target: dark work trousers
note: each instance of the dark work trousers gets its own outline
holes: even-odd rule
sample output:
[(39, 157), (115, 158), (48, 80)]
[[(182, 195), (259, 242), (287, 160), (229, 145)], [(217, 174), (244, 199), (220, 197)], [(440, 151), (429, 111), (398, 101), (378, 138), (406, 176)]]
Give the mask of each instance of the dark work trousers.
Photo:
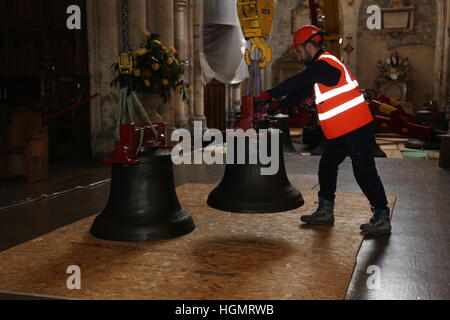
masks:
[(358, 184), (369, 201), (372, 207), (377, 208), (385, 208), (388, 204), (384, 188), (377, 171), (372, 148), (373, 138), (373, 123), (371, 123), (335, 139), (326, 140), (325, 149), (320, 161), (319, 172), (319, 178), (320, 186), (319, 197), (334, 201), (336, 189), (338, 170), (338, 166), (344, 161), (347, 156), (350, 156), (352, 163), (354, 175)]

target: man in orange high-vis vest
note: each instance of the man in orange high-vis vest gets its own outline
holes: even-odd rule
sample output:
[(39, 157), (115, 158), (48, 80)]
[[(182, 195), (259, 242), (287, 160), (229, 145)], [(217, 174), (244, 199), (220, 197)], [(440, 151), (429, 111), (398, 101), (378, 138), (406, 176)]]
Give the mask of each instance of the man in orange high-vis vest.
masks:
[(324, 152), (320, 160), (319, 173), (320, 190), (318, 194), (319, 200), (319, 205), (316, 211), (310, 215), (302, 216), (301, 221), (311, 225), (334, 225), (334, 203), (337, 181), (338, 167), (349, 155), (352, 162), (354, 175), (359, 185), (372, 206), (373, 216), (369, 223), (361, 225), (360, 229), (367, 235), (391, 234), (390, 213), (383, 185), (378, 175), (372, 150), (373, 132), (373, 117), (356, 80), (348, 69), (339, 59), (323, 50), (323, 33), (316, 26), (305, 26), (297, 31), (291, 49), (295, 49), (303, 62), (307, 67), (303, 72), (286, 80), (276, 87), (265, 92), (260, 98), (268, 100), (284, 97), (280, 102), (280, 107), (290, 107), (309, 97), (315, 97), (320, 125), (327, 140)]

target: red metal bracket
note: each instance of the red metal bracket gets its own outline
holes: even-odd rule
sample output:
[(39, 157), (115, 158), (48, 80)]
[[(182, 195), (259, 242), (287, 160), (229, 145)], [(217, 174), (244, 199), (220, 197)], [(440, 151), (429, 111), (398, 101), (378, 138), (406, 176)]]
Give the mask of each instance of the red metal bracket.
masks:
[[(136, 159), (138, 148), (149, 146), (157, 146), (165, 149), (165, 127), (163, 123), (157, 123), (153, 125), (146, 124), (140, 125), (133, 124), (122, 124), (120, 127), (120, 142), (113, 151), (112, 159), (108, 159), (101, 161), (104, 163), (116, 163), (134, 165), (139, 164), (139, 160)], [(157, 135), (156, 137), (153, 129), (156, 129)]]
[(240, 119), (238, 123), (236, 124), (235, 129), (241, 129), (245, 131), (249, 129), (255, 129), (255, 125), (256, 121), (264, 120), (268, 120), (268, 115), (267, 108), (262, 108), (261, 110), (257, 110), (255, 103), (255, 96), (242, 96), (241, 114)]

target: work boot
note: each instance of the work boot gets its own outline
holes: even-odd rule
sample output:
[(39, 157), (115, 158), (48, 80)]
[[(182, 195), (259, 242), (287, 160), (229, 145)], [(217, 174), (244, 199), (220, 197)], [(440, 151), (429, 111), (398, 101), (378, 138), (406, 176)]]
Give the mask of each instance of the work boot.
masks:
[(381, 209), (376, 209), (372, 208), (373, 216), (370, 220), (370, 222), (366, 224), (361, 224), (360, 228), (365, 234), (367, 236), (373, 236), (387, 234), (391, 234), (390, 212), (389, 208)]
[(300, 217), (300, 220), (305, 223), (311, 225), (334, 225), (334, 202), (327, 200), (323, 198), (319, 198), (318, 207), (316, 211), (310, 215), (305, 215)]

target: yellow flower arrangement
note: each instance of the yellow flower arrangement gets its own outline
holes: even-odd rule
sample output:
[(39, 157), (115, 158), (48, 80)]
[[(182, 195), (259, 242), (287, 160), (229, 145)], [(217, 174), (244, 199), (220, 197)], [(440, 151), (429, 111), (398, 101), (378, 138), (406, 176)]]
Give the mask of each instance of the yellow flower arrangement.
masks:
[(111, 84), (124, 88), (128, 88), (132, 91), (140, 92), (141, 91), (160, 95), (163, 99), (168, 100), (174, 90), (179, 90), (183, 99), (187, 100), (186, 90), (188, 85), (183, 79), (188, 61), (179, 61), (176, 57), (176, 48), (169, 46), (164, 46), (157, 34), (152, 34), (145, 37), (141, 43), (141, 48), (133, 53), (133, 61), (134, 69), (131, 75), (127, 74), (121, 74), (117, 62), (113, 65), (118, 74)]
[(137, 55), (142, 55), (146, 54), (147, 50), (145, 49), (142, 49), (138, 50), (134, 53)]
[(134, 74), (136, 77), (140, 77), (142, 75), (142, 71), (139, 69), (134, 69)]

